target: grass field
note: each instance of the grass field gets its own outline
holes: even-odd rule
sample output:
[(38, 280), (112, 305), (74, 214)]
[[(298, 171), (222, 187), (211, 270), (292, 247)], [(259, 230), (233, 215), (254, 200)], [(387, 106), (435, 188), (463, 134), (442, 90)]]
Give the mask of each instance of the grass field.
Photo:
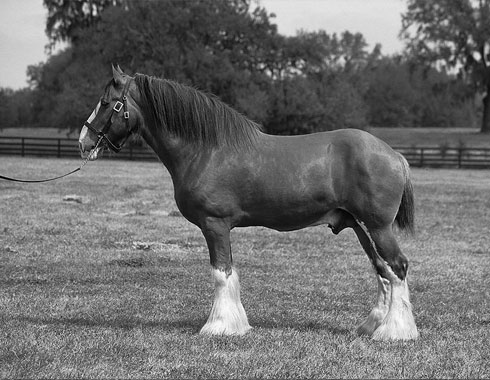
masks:
[[(490, 172), (490, 171), (413, 170), (417, 207), (417, 232), (415, 238), (399, 235), (400, 245), (411, 261), (409, 276), (414, 312), (421, 336), (416, 342), (377, 342), (355, 335), (355, 327), (367, 316), (375, 300), (376, 284), (371, 266), (351, 230), (335, 236), (324, 226), (284, 234), (261, 228), (236, 229), (232, 235), (234, 258), (241, 274), (242, 300), (253, 329), (243, 337), (209, 337), (197, 335), (210, 310), (213, 290), (205, 242), (199, 230), (176, 213), (171, 180), (161, 164), (101, 160), (87, 165), (83, 171), (62, 180), (36, 186), (0, 181), (0, 378), (401, 378), (490, 378)], [(0, 157), (0, 174), (36, 178), (64, 173), (80, 164), (75, 160)]]

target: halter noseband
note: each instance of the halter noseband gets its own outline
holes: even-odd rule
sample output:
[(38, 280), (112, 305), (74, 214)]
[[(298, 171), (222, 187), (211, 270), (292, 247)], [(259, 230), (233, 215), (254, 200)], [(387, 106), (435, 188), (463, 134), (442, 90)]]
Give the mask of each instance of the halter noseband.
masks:
[[(129, 126), (129, 112), (127, 109), (127, 97), (126, 95), (129, 89), (129, 85), (132, 79), (129, 79), (125, 85), (122, 93), (120, 98), (116, 102), (113, 107), (110, 115), (102, 130), (99, 131), (92, 127), (90, 122), (86, 121), (83, 125), (86, 127), (92, 132), (96, 134), (100, 141), (104, 141), (109, 148), (116, 153), (118, 153), (132, 132)], [(123, 109), (123, 114), (128, 132), (127, 136), (125, 138), (120, 145), (115, 145), (107, 136), (108, 131), (112, 125), (112, 117), (114, 113), (118, 113)]]

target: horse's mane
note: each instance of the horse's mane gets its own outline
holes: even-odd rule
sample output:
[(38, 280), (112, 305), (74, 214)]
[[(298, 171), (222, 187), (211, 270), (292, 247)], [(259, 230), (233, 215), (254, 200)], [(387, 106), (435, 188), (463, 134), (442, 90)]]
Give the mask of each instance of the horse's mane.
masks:
[(227, 145), (235, 147), (252, 146), (260, 130), (260, 126), (233, 109), (212, 95), (206, 94), (191, 87), (169, 80), (161, 79), (141, 74), (136, 74), (135, 80), (141, 95), (141, 107), (145, 118), (152, 128), (156, 128), (160, 126), (186, 141), (204, 146), (220, 146)]

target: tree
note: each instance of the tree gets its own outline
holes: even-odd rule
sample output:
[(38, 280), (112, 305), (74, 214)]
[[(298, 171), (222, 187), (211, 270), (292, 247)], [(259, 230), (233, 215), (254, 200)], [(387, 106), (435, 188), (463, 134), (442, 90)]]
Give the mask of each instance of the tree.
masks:
[(274, 82), (270, 92), (270, 117), (267, 128), (271, 133), (288, 134), (309, 133), (344, 128), (365, 128), (367, 111), (362, 97), (365, 87), (362, 73), (379, 58), (380, 48), (378, 44), (370, 54), (366, 49), (367, 44), (360, 33), (353, 34), (347, 31), (339, 35), (335, 34), (330, 35), (323, 30), (310, 33), (301, 31), (294, 37), (281, 37), (270, 52), (267, 68)]
[(75, 4), (62, 0), (43, 0), (55, 11), (48, 20), (48, 30), (52, 30), (51, 40), (65, 39), (70, 42), (69, 47), (56, 55), (52, 55), (46, 63), (29, 67), (30, 83), (38, 95), (36, 105), (40, 125), (77, 129), (93, 107), (93, 103), (110, 73), (110, 63), (118, 63), (129, 73), (141, 72), (189, 84), (218, 96), (224, 101), (263, 125), (268, 132), (283, 134), (304, 133), (348, 127), (365, 128), (367, 112), (362, 94), (367, 90), (362, 72), (380, 57), (379, 45), (371, 53), (366, 50), (367, 44), (362, 35), (348, 32), (330, 35), (323, 31), (311, 33), (302, 32), (292, 37), (281, 36), (266, 10), (260, 6), (252, 7), (256, 0), (168, 0), (162, 1), (120, 0), (80, 0)]
[(78, 37), (78, 33), (82, 30), (94, 25), (99, 21), (103, 10), (109, 7), (124, 4), (126, 0), (43, 0), (44, 6), (48, 9), (48, 14), (46, 22), (46, 33), (49, 39), (49, 47), (51, 48), (58, 42), (66, 42), (75, 43)]
[(32, 123), (33, 114), (32, 110), (33, 98), (33, 94), (32, 90), (26, 88), (14, 91), (8, 88), (0, 88), (0, 129), (5, 128), (18, 127), (28, 125)]
[(18, 117), (18, 111), (14, 106), (13, 108), (12, 100), (14, 92), (11, 88), (0, 88), (0, 129), (12, 127), (16, 126), (17, 121)]
[[(68, 33), (72, 42), (67, 49), (49, 58), (48, 62), (29, 67), (30, 83), (42, 95), (37, 98), (38, 113), (41, 124), (61, 127), (78, 128), (82, 118), (86, 116), (98, 92), (110, 74), (110, 62), (118, 63), (129, 73), (141, 72), (187, 83), (217, 95), (222, 99), (258, 121), (263, 121), (267, 116), (266, 103), (268, 80), (261, 69), (262, 41), (270, 35), (277, 33), (277, 28), (269, 22), (269, 16), (263, 8), (250, 9), (250, 0), (200, 0), (185, 2), (179, 0), (157, 1), (140, 1), (124, 0), (124, 6), (108, 6), (97, 14), (97, 22), (85, 25), (80, 23), (78, 29), (58, 29), (59, 33)], [(67, 25), (74, 19), (69, 8), (61, 8), (62, 1), (50, 1), (61, 6), (57, 9), (68, 13), (59, 15)], [(122, 4), (122, 2), (94, 1), (88, 3)], [(76, 35), (76, 44), (72, 39)]]
[(443, 63), (451, 68), (459, 69), (471, 82), (475, 92), (479, 91), (485, 94), (483, 98), (483, 114), (481, 126), (481, 132), (490, 133), (490, 69), (489, 65), (490, 53), (490, 0), (408, 0), (408, 9), (402, 16), (402, 30), (401, 35), (406, 41), (409, 54), (416, 56), (422, 61), (435, 65)]

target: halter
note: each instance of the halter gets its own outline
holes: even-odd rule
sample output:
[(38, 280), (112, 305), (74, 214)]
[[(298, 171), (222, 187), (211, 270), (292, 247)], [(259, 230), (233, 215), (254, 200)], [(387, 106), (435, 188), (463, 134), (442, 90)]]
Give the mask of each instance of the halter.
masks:
[[(117, 153), (122, 149), (122, 147), (132, 133), (129, 126), (129, 112), (127, 109), (127, 94), (131, 80), (131, 79), (127, 81), (124, 87), (121, 97), (117, 100), (112, 109), (110, 116), (101, 131), (99, 131), (92, 127), (90, 122), (86, 121), (83, 125), (86, 127), (92, 132), (97, 135), (99, 141), (97, 145), (102, 141), (114, 152)], [(109, 130), (112, 125), (112, 117), (114, 113), (118, 113), (123, 109), (123, 114), (128, 132), (127, 136), (125, 138), (119, 146), (115, 144), (106, 136)]]

